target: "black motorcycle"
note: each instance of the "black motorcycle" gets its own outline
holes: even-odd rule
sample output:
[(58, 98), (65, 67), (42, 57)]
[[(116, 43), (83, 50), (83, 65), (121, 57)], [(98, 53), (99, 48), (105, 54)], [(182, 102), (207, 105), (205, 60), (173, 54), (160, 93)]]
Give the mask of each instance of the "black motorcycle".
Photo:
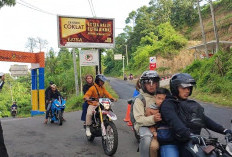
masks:
[(191, 153), (193, 157), (232, 157), (232, 136), (229, 134), (225, 135), (226, 144), (221, 144), (223, 143), (219, 142), (218, 138), (212, 137), (207, 129), (204, 129), (208, 132), (209, 136), (206, 138), (199, 135), (196, 135), (198, 140), (193, 140), (189, 141), (186, 147), (187, 150)]

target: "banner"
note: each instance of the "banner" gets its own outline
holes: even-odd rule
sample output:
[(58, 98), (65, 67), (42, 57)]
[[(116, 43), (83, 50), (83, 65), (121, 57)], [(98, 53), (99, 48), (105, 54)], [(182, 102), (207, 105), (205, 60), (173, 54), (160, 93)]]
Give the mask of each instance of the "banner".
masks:
[(80, 48), (113, 48), (114, 46), (114, 19), (92, 18), (77, 17), (57, 16), (58, 18), (58, 46), (60, 47), (64, 47), (73, 48), (75, 47)]
[(94, 66), (99, 65), (99, 57), (98, 50), (81, 50), (79, 54), (80, 60), (80, 66)]

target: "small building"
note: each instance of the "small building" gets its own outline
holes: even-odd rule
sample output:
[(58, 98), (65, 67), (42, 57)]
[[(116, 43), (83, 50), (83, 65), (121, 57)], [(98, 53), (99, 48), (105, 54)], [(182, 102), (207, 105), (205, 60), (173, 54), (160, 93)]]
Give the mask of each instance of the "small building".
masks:
[[(204, 58), (206, 56), (205, 51), (205, 45), (204, 43), (202, 44), (196, 45), (188, 48), (188, 50), (193, 49), (195, 50), (195, 58), (197, 58), (197, 54), (199, 54), (200, 58)], [(209, 56), (210, 58), (214, 53), (215, 55), (216, 49), (216, 42), (217, 41), (214, 40), (210, 41), (206, 43)], [(227, 51), (230, 51), (230, 46), (231, 48), (232, 42), (230, 41), (219, 41), (219, 45), (220, 49)]]

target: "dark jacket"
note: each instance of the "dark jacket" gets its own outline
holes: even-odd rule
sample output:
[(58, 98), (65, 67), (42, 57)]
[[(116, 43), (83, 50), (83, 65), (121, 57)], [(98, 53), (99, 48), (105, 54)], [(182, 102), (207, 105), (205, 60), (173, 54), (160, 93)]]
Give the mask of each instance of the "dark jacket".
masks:
[[(184, 100), (178, 100), (175, 97), (171, 96), (167, 96), (163, 103), (162, 103), (160, 111), (162, 116), (162, 120), (163, 120), (171, 127), (172, 127), (176, 135), (179, 139), (189, 139), (190, 137), (190, 133), (198, 134), (199, 136), (201, 129), (201, 128), (191, 128), (186, 127), (186, 124), (179, 118), (178, 113), (178, 106), (180, 102)], [(203, 120), (205, 124), (206, 128), (207, 128), (216, 132), (223, 134), (224, 128), (220, 125), (215, 122), (205, 115), (203, 115)]]
[(83, 94), (85, 94), (92, 85), (93, 84), (85, 84), (83, 87)]
[(48, 94), (51, 90), (51, 87), (50, 86), (46, 88), (48, 89), (45, 90), (45, 100), (48, 100)]
[(52, 101), (52, 99), (59, 99), (59, 96), (62, 97), (59, 91), (57, 89), (54, 93), (52, 90), (49, 90), (48, 93), (48, 99), (46, 100)]
[(11, 107), (11, 108), (16, 107), (17, 110), (17, 105), (15, 104), (14, 103)]

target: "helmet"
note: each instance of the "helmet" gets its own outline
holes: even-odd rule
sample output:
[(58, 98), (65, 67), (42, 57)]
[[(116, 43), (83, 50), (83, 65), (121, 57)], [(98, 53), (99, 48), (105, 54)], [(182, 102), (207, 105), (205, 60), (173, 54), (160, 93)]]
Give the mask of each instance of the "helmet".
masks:
[(97, 76), (96, 74), (95, 83), (99, 85), (99, 81), (103, 81), (104, 82), (108, 80), (104, 75), (100, 74), (98, 74)]
[(55, 83), (52, 81), (50, 81), (49, 84), (52, 85)]
[(160, 78), (157, 72), (155, 71), (144, 71), (140, 78), (140, 84), (143, 91), (143, 92), (153, 95), (156, 93), (152, 93), (148, 92), (145, 86), (145, 83), (148, 82), (152, 82), (150, 83), (157, 82), (158, 82), (158, 87), (159, 85)]
[(173, 96), (178, 96), (179, 94), (178, 87), (181, 86), (185, 88), (187, 87), (191, 87), (189, 97), (192, 93), (192, 89), (194, 88), (192, 88), (195, 84), (196, 86), (196, 82), (192, 77), (192, 76), (186, 73), (178, 73), (174, 75), (173, 75), (171, 79), (170, 80), (170, 89)]

